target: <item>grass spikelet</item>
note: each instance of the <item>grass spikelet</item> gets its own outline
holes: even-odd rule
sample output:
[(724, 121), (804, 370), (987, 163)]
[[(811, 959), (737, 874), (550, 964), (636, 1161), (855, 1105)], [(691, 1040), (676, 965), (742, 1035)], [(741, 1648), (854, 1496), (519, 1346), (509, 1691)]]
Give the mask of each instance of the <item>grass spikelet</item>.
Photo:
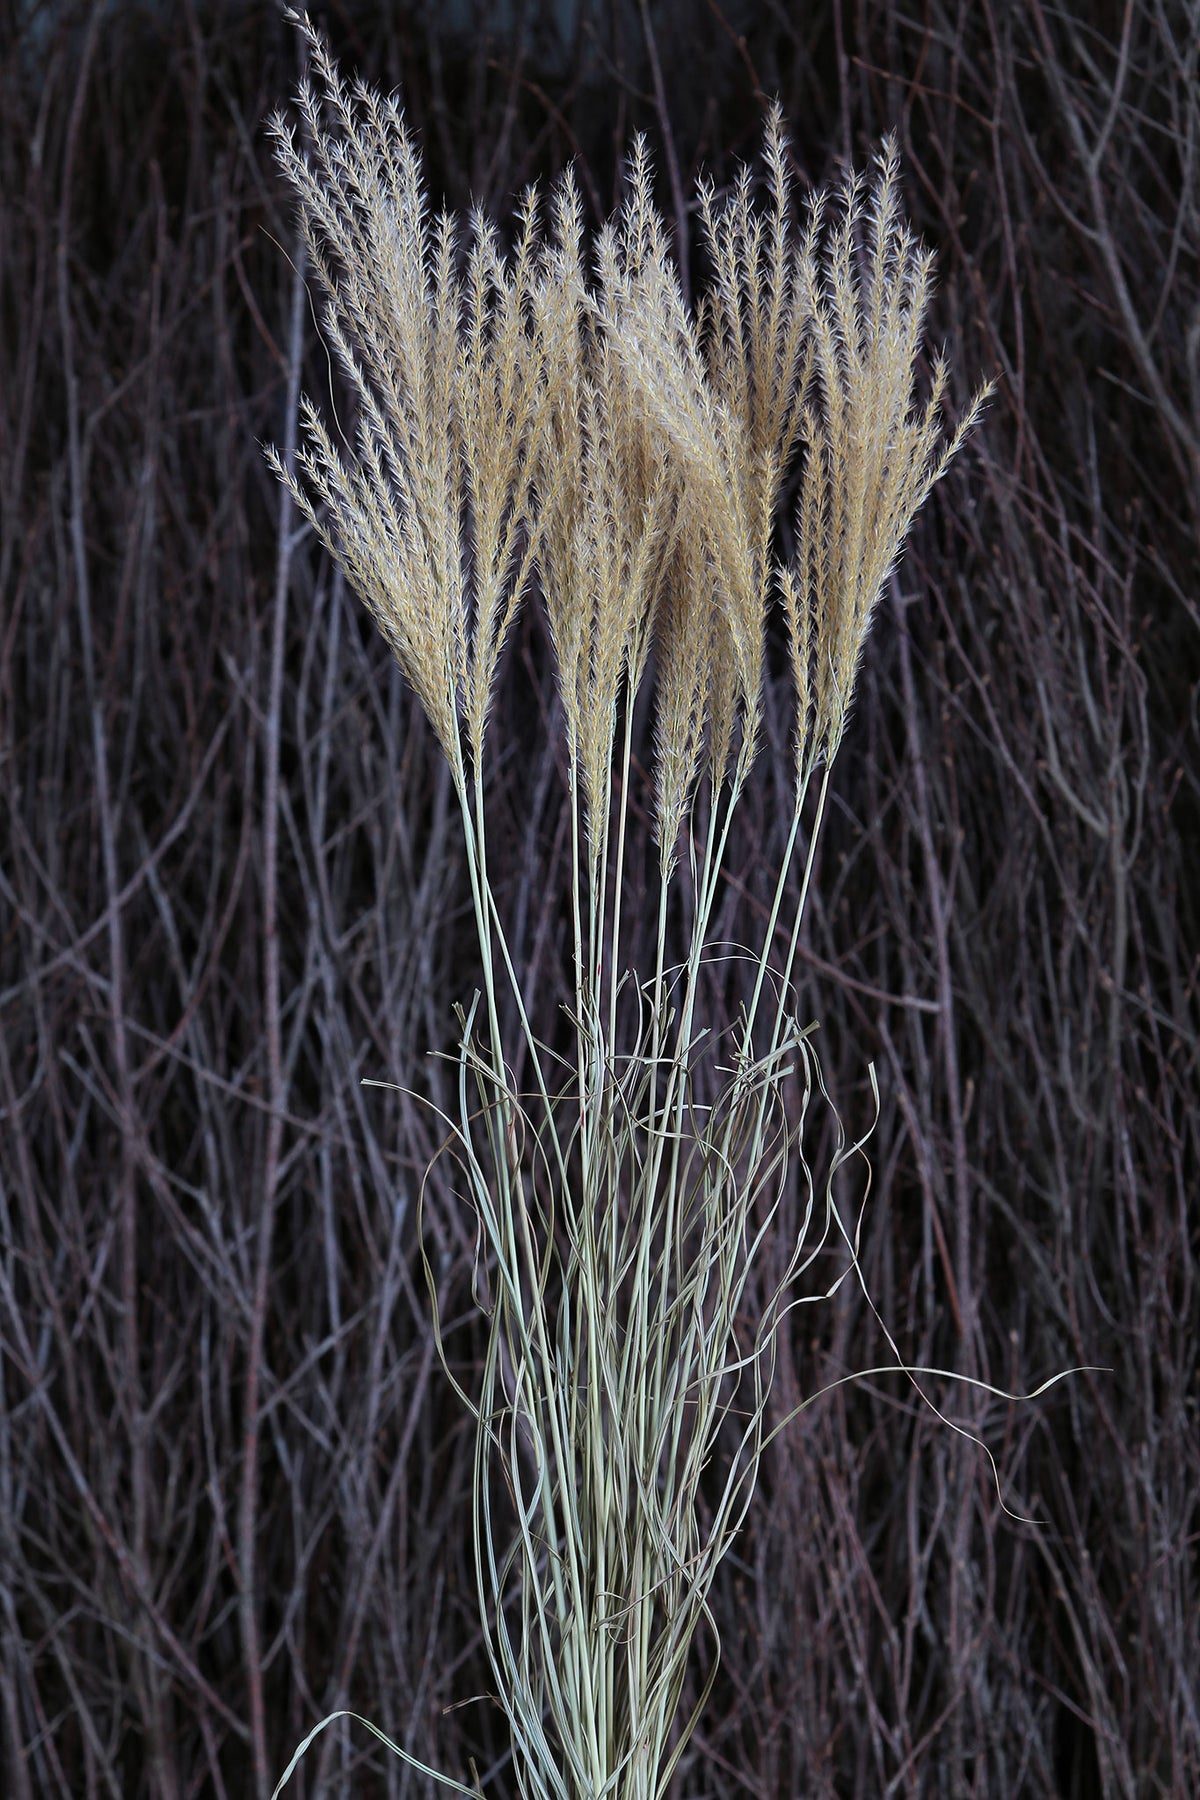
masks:
[[(940, 410), (949, 374), (943, 358), (936, 361), (929, 398), (920, 412), (914, 405), (915, 378), (932, 275), (932, 254), (917, 248), (900, 215), (897, 152), (889, 139), (877, 161), (877, 180), (867, 200), (861, 177), (848, 177), (839, 196), (840, 210), (824, 264), (811, 251), (802, 262), (803, 294), (811, 322), (813, 363), (823, 403), (802, 413), (807, 450), (796, 516), (799, 573), (814, 613), (816, 652), (816, 731), (818, 752), (831, 762), (841, 740), (870, 619), (916, 512), (957, 451), (992, 389), (980, 389), (947, 443), (941, 439)], [(859, 267), (855, 240), (864, 222), (866, 242)]]
[(688, 810), (701, 760), (710, 693), (715, 678), (728, 681), (728, 675), (715, 669), (713, 656), (714, 620), (713, 578), (702, 535), (694, 519), (687, 518), (672, 563), (666, 596), (660, 617), (658, 648), (656, 822), (662, 877), (668, 882), (677, 857), (679, 838)]
[(527, 195), (510, 267), (487, 220), (476, 218), (464, 277), (459, 275), (454, 221), (442, 216), (431, 228), (419, 157), (398, 105), (359, 84), (350, 95), (308, 18), (292, 13), (307, 40), (318, 85), (303, 84), (298, 98), (309, 148), (302, 153), (292, 127), (277, 117), (270, 126), (282, 171), (298, 195), (305, 248), (325, 297), (322, 325), (346, 376), (357, 412), (357, 467), (350, 472), (308, 401), (303, 414), (306, 441), (292, 475), (269, 449), (271, 464), (375, 615), (419, 696), (463, 790), (467, 776), (460, 718), (473, 764), (480, 768), (491, 684), (534, 563), (533, 482), (550, 408), (549, 374), (562, 357), (555, 333), (567, 328), (560, 312), (538, 303), (542, 272), (535, 198)]

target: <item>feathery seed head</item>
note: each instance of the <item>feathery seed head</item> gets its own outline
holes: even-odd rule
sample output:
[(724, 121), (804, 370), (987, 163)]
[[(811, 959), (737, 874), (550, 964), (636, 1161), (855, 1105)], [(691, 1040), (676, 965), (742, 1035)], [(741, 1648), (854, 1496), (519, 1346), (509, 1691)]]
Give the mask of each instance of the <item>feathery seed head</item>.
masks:
[[(316, 82), (299, 90), (308, 149), (281, 119), (272, 125), (280, 165), (297, 194), (306, 249), (325, 298), (324, 327), (357, 402), (355, 454), (343, 455), (306, 401), (303, 449), (290, 473), (271, 457), (305, 515), (369, 604), (419, 697), (461, 783), (469, 759), (478, 770), (499, 661), (535, 564), (555, 645), (571, 767), (583, 790), (593, 864), (606, 840), (614, 736), (623, 685), (631, 702), (658, 634), (657, 827), (667, 872), (706, 748), (715, 791), (727, 777), (739, 723), (742, 741), (732, 782), (744, 781), (757, 743), (766, 619), (777, 590), (789, 633), (796, 698), (796, 803), (816, 762), (837, 752), (871, 615), (915, 513), (980, 412), (984, 389), (946, 444), (938, 421), (948, 373), (939, 360), (924, 407), (913, 400), (933, 263), (901, 221), (896, 147), (886, 142), (873, 183), (847, 177), (826, 231), (824, 196), (812, 200), (798, 230), (780, 109), (772, 108), (765, 128), (763, 198), (744, 169), (723, 202), (702, 182), (698, 203), (713, 279), (695, 317), (684, 302), (642, 137), (631, 150), (624, 205), (596, 242), (592, 277), (584, 268), (582, 202), (569, 171), (552, 196), (550, 242), (541, 240), (535, 195), (522, 200), (511, 257), (479, 215), (461, 268), (452, 218), (430, 219), (418, 154), (397, 102), (345, 84), (308, 19), (293, 14), (308, 40)], [(778, 495), (796, 452), (801, 452), (793, 567), (780, 569), (771, 549)]]
[(303, 414), (307, 446), (289, 483), (297, 502), (377, 617), (429, 717), (460, 784), (465, 776), (460, 721), (475, 765), (481, 761), (488, 706), (499, 658), (527, 584), (534, 552), (533, 481), (541, 438), (548, 427), (551, 377), (558, 365), (557, 312), (538, 304), (542, 274), (535, 200), (525, 198), (512, 262), (503, 257), (492, 226), (476, 217), (465, 273), (460, 276), (453, 220), (443, 215), (431, 227), (417, 152), (398, 106), (359, 84), (349, 95), (320, 37), (304, 15), (290, 14), (305, 33), (317, 79), (298, 94), (309, 146), (303, 154), (290, 127), (277, 120), (272, 127), (280, 167), (298, 196), (304, 244), (325, 295), (324, 323), (357, 404), (356, 466), (351, 474), (309, 405)]
[[(917, 509), (946, 468), (980, 411), (991, 387), (980, 390), (947, 445), (942, 446), (939, 414), (948, 376), (942, 360), (935, 367), (930, 397), (920, 413), (914, 407), (915, 375), (931, 282), (932, 254), (918, 249), (900, 217), (897, 151), (889, 139), (878, 161), (878, 177), (866, 205), (861, 177), (846, 179), (824, 269), (816, 253), (804, 258), (803, 281), (811, 321), (813, 362), (823, 404), (805, 411), (806, 458), (797, 507), (798, 572), (815, 625), (815, 743), (798, 745), (797, 794), (808, 769), (820, 755), (831, 761), (840, 743), (870, 619)], [(810, 637), (792, 638), (798, 690), (807, 695)], [(855, 255), (856, 233), (866, 219), (866, 243), (861, 259)]]

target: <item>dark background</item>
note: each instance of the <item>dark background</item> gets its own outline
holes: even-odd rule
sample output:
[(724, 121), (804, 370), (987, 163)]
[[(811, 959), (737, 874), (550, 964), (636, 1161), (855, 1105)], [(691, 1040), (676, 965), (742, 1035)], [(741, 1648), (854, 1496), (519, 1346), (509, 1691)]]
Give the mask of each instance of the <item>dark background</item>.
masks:
[[(921, 517), (869, 644), (805, 932), (801, 1010), (820, 1018), (827, 1081), (854, 1136), (870, 1121), (869, 1060), (882, 1088), (861, 1254), (873, 1297), (906, 1358), (1026, 1391), (1068, 1365), (1104, 1365), (1022, 1405), (933, 1379), (929, 1395), (996, 1457), (939, 1421), (898, 1375), (833, 1388), (785, 1429), (713, 1601), (724, 1653), (716, 1694), (674, 1784), (683, 1796), (1182, 1796), (1200, 1791), (1197, 1087), (1200, 414), (1200, 17), (1194, 0), (755, 4), (712, 0), (410, 9), (334, 1), (315, 12), (346, 70), (403, 90), (435, 198), (507, 216), (517, 190), (575, 157), (593, 225), (614, 206), (621, 148), (646, 128), (694, 282), (704, 278), (689, 202), (701, 168), (721, 182), (756, 149), (769, 96), (782, 97), (799, 181), (828, 182), (897, 131), (911, 219), (940, 257), (930, 336), (953, 356), (955, 411), (983, 376), (1000, 381), (984, 423)], [(299, 380), (328, 405), (329, 369), (290, 266), (297, 233), (262, 128), (299, 78), (298, 42), (271, 4), (8, 5), (0, 13), (0, 1781), (10, 1800), (268, 1795), (299, 1737), (330, 1709), (351, 1705), (423, 1759), (498, 1796), (516, 1792), (478, 1635), (469, 1534), (470, 1430), (435, 1360), (415, 1235), (419, 1184), (440, 1132), (421, 1105), (362, 1076), (440, 1091), (436, 1063), (474, 981), (469, 914), (444, 773), (381, 640), (282, 501), (258, 446), (289, 434)], [(531, 611), (496, 726), (492, 805), (514, 937), (553, 1011), (561, 781), (558, 744), (536, 725), (551, 673)], [(775, 1417), (888, 1349), (853, 1287), (797, 1316), (779, 1371)], [(428, 1184), (423, 1230), (461, 1379), (478, 1351), (467, 1222), (444, 1163)], [(408, 1795), (427, 1785), (355, 1725), (323, 1735), (290, 1784), (295, 1796)], [(780, 820), (768, 767), (750, 837), (767, 859)]]

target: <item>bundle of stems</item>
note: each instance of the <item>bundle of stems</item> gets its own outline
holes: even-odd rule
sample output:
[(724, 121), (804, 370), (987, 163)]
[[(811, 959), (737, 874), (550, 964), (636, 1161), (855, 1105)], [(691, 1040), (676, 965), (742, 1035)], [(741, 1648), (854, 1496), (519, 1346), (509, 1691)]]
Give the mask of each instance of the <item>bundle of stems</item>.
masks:
[[(324, 297), (323, 325), (357, 405), (354, 450), (340, 448), (309, 399), (302, 402), (304, 448), (274, 467), (385, 633), (447, 757), (458, 799), (484, 979), (461, 1021), (454, 1147), (478, 1225), (476, 1294), (489, 1326), (480, 1392), (463, 1396), (476, 1421), (474, 1532), (480, 1614), (521, 1793), (536, 1800), (652, 1800), (666, 1788), (713, 1682), (716, 1636), (697, 1708), (679, 1719), (685, 1676), (713, 1579), (754, 1494), (779, 1325), (820, 1284), (802, 1279), (834, 1233), (856, 1254), (833, 1188), (840, 1164), (859, 1150), (838, 1127), (831, 1165), (817, 1182), (802, 1149), (806, 1110), (821, 1069), (792, 1008), (792, 975), (820, 820), (872, 614), (913, 517), (979, 412), (982, 392), (947, 441), (939, 423), (948, 370), (939, 359), (923, 406), (913, 398), (932, 263), (901, 222), (895, 150), (886, 144), (871, 184), (854, 178), (796, 219), (780, 115), (767, 119), (761, 198), (747, 170), (723, 199), (701, 185), (698, 204), (714, 280), (696, 315), (684, 303), (642, 142), (632, 150), (624, 206), (586, 255), (580, 198), (570, 173), (558, 184), (545, 233), (534, 193), (522, 201), (511, 252), (478, 215), (463, 247), (454, 217), (430, 217), (417, 150), (396, 101), (344, 82), (307, 18), (291, 14), (307, 38), (316, 82), (299, 91), (304, 143), (281, 117), (272, 123), (279, 163), (298, 196), (305, 248)], [(570, 805), (571, 1055), (552, 1054), (536, 1034), (489, 870), (486, 774), (489, 709), (518, 607), (539, 592), (554, 645)], [(795, 694), (791, 825), (739, 1017), (730, 1024), (697, 1016), (736, 814), (761, 747), (765, 633), (774, 606), (781, 609)], [(624, 971), (623, 880), (634, 821), (636, 700), (653, 687), (657, 925), (654, 967)], [(791, 1245), (751, 1319), (747, 1291), (790, 1195)], [(784, 480), (800, 461), (792, 558), (776, 555), (775, 520)], [(516, 1092), (500, 1020), (513, 1001), (531, 1081)]]

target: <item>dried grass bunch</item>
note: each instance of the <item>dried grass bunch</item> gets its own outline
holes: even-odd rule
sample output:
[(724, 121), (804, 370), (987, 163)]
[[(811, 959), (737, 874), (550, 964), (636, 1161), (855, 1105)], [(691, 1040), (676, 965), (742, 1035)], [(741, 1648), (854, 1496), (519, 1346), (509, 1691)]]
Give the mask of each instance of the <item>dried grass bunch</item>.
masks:
[[(924, 405), (913, 398), (932, 263), (901, 222), (895, 150), (886, 146), (872, 185), (850, 179), (830, 206), (819, 196), (797, 224), (779, 112), (766, 123), (764, 204), (744, 171), (727, 198), (701, 187), (700, 208), (714, 279), (696, 317), (684, 303), (642, 142), (634, 146), (624, 207), (586, 256), (580, 198), (569, 173), (556, 189), (544, 235), (536, 195), (522, 201), (511, 254), (478, 215), (463, 248), (452, 216), (430, 217), (417, 151), (396, 102), (345, 84), (307, 18), (291, 14), (308, 39), (317, 84), (299, 92), (305, 146), (281, 118), (272, 127), (325, 303), (323, 323), (357, 403), (356, 444), (344, 450), (305, 398), (305, 446), (291, 467), (267, 452), (298, 506), (374, 613), (446, 752), (459, 801), (485, 981), (462, 1021), (455, 1145), (480, 1228), (477, 1292), (491, 1324), (481, 1394), (464, 1398), (478, 1421), (474, 1521), (481, 1616), (522, 1793), (534, 1800), (651, 1800), (665, 1789), (697, 1718), (677, 1719), (688, 1659), (716, 1568), (750, 1501), (761, 1457), (776, 1332), (820, 1249), (839, 1231), (855, 1267), (854, 1228), (840, 1216), (832, 1183), (851, 1146), (840, 1132), (832, 1167), (816, 1182), (802, 1149), (805, 1106), (820, 1075), (810, 1037), (790, 1011), (792, 966), (831, 764), (841, 742), (870, 619), (913, 516), (979, 413), (981, 393), (948, 441), (938, 418), (948, 376), (940, 360)], [(557, 661), (573, 822), (574, 1066), (566, 1074), (536, 1038), (489, 877), (485, 779), (489, 708), (517, 610), (535, 589), (545, 606)], [(795, 689), (793, 820), (745, 1011), (723, 1041), (695, 1011), (733, 819), (760, 746), (765, 626), (781, 605)], [(656, 728), (652, 807), (660, 867), (656, 966), (622, 983), (622, 873), (632, 816), (634, 700), (653, 680)], [(748, 1335), (741, 1300), (785, 1195), (799, 1184), (801, 1226), (779, 1283)], [(536, 1091), (515, 1092), (499, 1026), (502, 991), (514, 995)], [(801, 458), (792, 561), (778, 560), (774, 533), (781, 486)], [(811, 781), (821, 775), (795, 918), (781, 920)], [(686, 959), (667, 966), (673, 908), (687, 921)], [(496, 1515), (497, 1476), (508, 1493), (515, 1530)], [(800, 1111), (783, 1111), (784, 1078), (799, 1082)], [(779, 931), (789, 945), (781, 969), (769, 961)]]

